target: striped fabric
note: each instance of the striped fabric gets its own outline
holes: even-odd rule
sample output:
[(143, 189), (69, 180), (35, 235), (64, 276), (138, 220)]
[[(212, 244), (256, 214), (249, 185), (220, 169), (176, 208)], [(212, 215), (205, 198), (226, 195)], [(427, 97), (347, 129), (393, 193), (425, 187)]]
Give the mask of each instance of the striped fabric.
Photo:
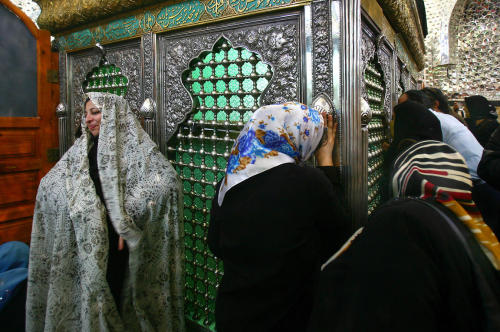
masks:
[(418, 197), (424, 199), (433, 198), (452, 212), (465, 225), (469, 228), (480, 245), (483, 251), (496, 269), (500, 270), (500, 245), (496, 236), (484, 221), (471, 196), (472, 184), (467, 165), (462, 156), (447, 144), (437, 141), (426, 140), (416, 143), (403, 152), (395, 161), (392, 179), (392, 188), (394, 197)]

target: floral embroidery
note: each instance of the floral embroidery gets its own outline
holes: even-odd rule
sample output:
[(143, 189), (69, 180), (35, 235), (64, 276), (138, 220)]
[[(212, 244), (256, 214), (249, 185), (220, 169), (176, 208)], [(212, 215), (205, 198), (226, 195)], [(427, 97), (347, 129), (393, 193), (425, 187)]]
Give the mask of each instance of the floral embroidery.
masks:
[(315, 149), (321, 139), (323, 131), (323, 119), (317, 111), (297, 102), (288, 102), (281, 105), (270, 105), (259, 108), (245, 126), (234, 144), (228, 161), (225, 179), (220, 188), (218, 199), (219, 205), (221, 205), (225, 194), (230, 188), (248, 178), (266, 170), (284, 163), (297, 163), (308, 159)]

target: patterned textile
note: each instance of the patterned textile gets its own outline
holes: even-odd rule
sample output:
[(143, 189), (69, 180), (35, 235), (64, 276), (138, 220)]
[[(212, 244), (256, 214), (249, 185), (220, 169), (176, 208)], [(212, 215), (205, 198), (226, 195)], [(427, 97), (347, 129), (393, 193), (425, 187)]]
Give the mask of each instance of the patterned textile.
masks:
[[(179, 179), (175, 171), (141, 127), (124, 98), (112, 94), (91, 92), (87, 95), (102, 112), (98, 149), (98, 169), (106, 205), (101, 203), (89, 174), (88, 152), (91, 144), (90, 133), (82, 120), (83, 134), (54, 167), (41, 181), (38, 191), (33, 221), (28, 282), (26, 331), (44, 331), (184, 331), (183, 293), (184, 289), (184, 254), (182, 212), (182, 192)], [(107, 232), (105, 208), (117, 233), (125, 239), (129, 252), (129, 262), (122, 292), (122, 303), (116, 305), (106, 280), (106, 271), (109, 245)]]
[(394, 164), (394, 172), (392, 183), (394, 197), (403, 197), (414, 196), (424, 199), (433, 198), (452, 212), (465, 225), (470, 229), (486, 255), (496, 269), (500, 269), (500, 245), (496, 236), (484, 221), (471, 196), (472, 183), (464, 158), (450, 146), (444, 143), (436, 141), (422, 141), (411, 146), (397, 158)]
[(257, 110), (241, 131), (233, 146), (228, 162), (225, 178), (221, 185), (218, 196), (218, 203), (221, 207), (226, 192), (239, 183), (262, 172), (285, 163), (297, 163), (307, 160), (312, 154), (323, 136), (324, 120), (319, 112), (305, 105), (295, 102), (287, 102), (289, 103), (264, 106)]

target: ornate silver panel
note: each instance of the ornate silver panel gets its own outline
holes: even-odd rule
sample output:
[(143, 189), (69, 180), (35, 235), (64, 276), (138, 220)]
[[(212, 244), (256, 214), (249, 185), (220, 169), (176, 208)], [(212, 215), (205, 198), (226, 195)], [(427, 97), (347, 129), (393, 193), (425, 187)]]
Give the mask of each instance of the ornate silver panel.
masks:
[[(107, 55), (106, 56), (109, 62), (116, 65), (121, 68), (124, 75), (128, 77), (129, 81), (128, 90), (125, 97), (128, 101), (131, 108), (137, 113), (144, 99), (143, 90), (143, 69), (141, 51), (141, 39), (135, 39), (122, 43), (112, 44), (106, 46)], [(71, 128), (70, 129), (70, 142), (72, 142), (74, 137), (76, 126), (78, 126), (81, 118), (82, 113), (83, 95), (82, 84), (87, 74), (93, 67), (97, 66), (100, 58), (100, 54), (97, 49), (90, 49), (79, 52), (71, 53), (67, 55), (68, 64), (67, 83), (67, 104), (69, 108)]]
[(402, 79), (402, 74), (401, 70), (402, 66), (402, 62), (398, 59), (397, 55), (395, 55), (394, 68), (395, 66), (395, 97), (394, 99), (396, 100), (403, 94), (404, 90)]
[(378, 61), (381, 66), (383, 73), (383, 79), (386, 87), (385, 91), (384, 100), (384, 111), (387, 122), (391, 121), (392, 115), (392, 106), (391, 89), (393, 85), (392, 78), (393, 54), (393, 50), (385, 36), (379, 35), (377, 38), (377, 53)]
[[(367, 27), (363, 26), (362, 32), (361, 45), (361, 73), (365, 72), (368, 62), (375, 56), (376, 52), (376, 45), (374, 41), (375, 39), (373, 33)], [(361, 90), (362, 96), (366, 101), (368, 98), (366, 91), (366, 86), (364, 81), (361, 77)]]
[(312, 4), (312, 28), (313, 50), (313, 97), (321, 93), (325, 93), (331, 98), (333, 98), (332, 61), (332, 47), (331, 34), (329, 30), (331, 20), (330, 7), (330, 1), (314, 1)]
[(141, 49), (142, 53), (143, 73), (143, 78), (142, 82), (144, 99), (151, 98), (153, 99), (155, 95), (154, 86), (154, 44), (154, 37), (152, 33), (149, 33), (142, 36), (142, 42)]
[(211, 50), (215, 42), (223, 35), (235, 47), (244, 47), (251, 51), (261, 54), (263, 61), (270, 64), (274, 73), (268, 87), (261, 98), (261, 104), (268, 104), (281, 103), (292, 100), (304, 100), (304, 90), (302, 86), (301, 33), (302, 12), (292, 12), (287, 14), (268, 16), (263, 18), (241, 21), (171, 34), (159, 35), (157, 40), (158, 54), (158, 77), (159, 97), (158, 118), (160, 122), (160, 148), (162, 152), (166, 153), (166, 143), (176, 130), (178, 125), (184, 121), (193, 108), (193, 102), (190, 95), (183, 85), (181, 79), (181, 73), (189, 67), (189, 61), (205, 50)]

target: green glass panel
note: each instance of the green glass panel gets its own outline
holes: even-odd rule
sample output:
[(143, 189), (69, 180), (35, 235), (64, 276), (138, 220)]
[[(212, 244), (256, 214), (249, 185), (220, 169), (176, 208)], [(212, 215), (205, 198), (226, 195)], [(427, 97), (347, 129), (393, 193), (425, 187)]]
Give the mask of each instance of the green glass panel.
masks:
[(231, 77), (233, 77), (237, 75), (238, 73), (238, 67), (237, 65), (233, 63), (228, 66), (228, 75)]
[(229, 81), (229, 88), (230, 92), (237, 92), (239, 90), (240, 86), (239, 82), (237, 80), (233, 79)]
[(184, 205), (187, 206), (191, 206), (192, 202), (191, 196), (187, 195), (184, 195), (183, 199), (184, 201)]
[(205, 246), (202, 240), (198, 239), (196, 241), (196, 248), (199, 252), (203, 252), (205, 250)]
[[(196, 253), (195, 256), (195, 262), (199, 265), (203, 265), (204, 263), (204, 258), (202, 254), (200, 253)], [(202, 228), (199, 226), (197, 226), (198, 229), (198, 227)]]
[[(195, 194), (200, 195), (201, 195), (203, 190), (202, 185), (198, 182), (197, 181), (194, 185), (194, 190)], [(198, 208), (198, 205), (197, 206)], [(201, 206), (200, 207), (201, 209)]]
[(243, 80), (242, 85), (242, 87), (245, 92), (248, 92), (252, 90), (253, 88), (253, 81), (251, 79), (247, 78), (248, 79)]
[(191, 77), (194, 79), (198, 79), (200, 76), (200, 68), (198, 67), (194, 69), (191, 73)]
[(217, 182), (221, 181), (225, 176), (225, 173), (223, 172), (218, 172), (217, 175)]
[(211, 209), (212, 204), (212, 200), (211, 199), (207, 199), (205, 202), (205, 206), (207, 209)]
[(186, 246), (188, 248), (192, 248), (193, 246), (193, 238), (190, 236), (184, 236), (185, 247)]
[(217, 80), (216, 87), (216, 91), (220, 93), (223, 93), (226, 89), (226, 83), (224, 81), (220, 80), (218, 82)]
[(198, 151), (200, 150), (202, 145), (200, 140), (193, 140), (192, 143), (192, 147), (194, 151)]
[(206, 107), (210, 108), (214, 106), (214, 98), (211, 96), (207, 96), (206, 98), (205, 96), (204, 102)]
[(182, 159), (183, 163), (187, 163), (186, 164), (191, 162), (191, 157), (189, 153), (185, 152), (184, 152), (182, 156)]
[(208, 81), (206, 82), (205, 82), (203, 86), (205, 94), (206, 93), (210, 93), (212, 92), (214, 87), (213, 88), (213, 83), (209, 81)]
[(268, 70), (268, 65), (264, 63), (261, 61), (259, 61), (256, 65), (256, 71), (258, 75), (265, 75)]
[(186, 264), (186, 274), (192, 276), (194, 272), (194, 268), (193, 265), (189, 264)]
[[(195, 197), (194, 200), (194, 206), (199, 209), (202, 209), (203, 207), (203, 202), (201, 198), (197, 197)], [(197, 194), (201, 194), (201, 189), (200, 187), (200, 192), (197, 191), (197, 187), (195, 183), (195, 191)], [(200, 186), (201, 188), (201, 185)]]
[(229, 118), (231, 122), (236, 122), (240, 121), (241, 117), (240, 113), (236, 111), (234, 111), (230, 113)]
[(238, 58), (238, 51), (236, 49), (232, 48), (228, 51), (228, 60), (233, 61), (237, 58)]
[(217, 279), (215, 273), (211, 271), (207, 271), (207, 280), (213, 285), (217, 283)]
[(192, 251), (187, 248), (186, 248), (185, 252), (187, 261), (191, 261), (189, 262), (193, 261), (193, 255)]
[(252, 55), (253, 54), (249, 51), (245, 49), (242, 49), (241, 54), (241, 58), (245, 60), (249, 59)]
[(218, 169), (226, 169), (227, 163), (226, 159), (222, 157), (218, 156), (220, 157), (217, 157), (217, 165)]
[(196, 225), (195, 230), (195, 234), (199, 237), (203, 237), (204, 235), (204, 230), (202, 226), (200, 225)]
[[(206, 287), (204, 283), (202, 281), (198, 280), (196, 284), (196, 291), (200, 292), (201, 293), (205, 293), (206, 289)], [(200, 304), (204, 303), (205, 302), (204, 298), (201, 294), (197, 294), (197, 299)]]
[(194, 154), (193, 159), (193, 161), (196, 166), (200, 166), (202, 162), (202, 158), (201, 154)]
[(215, 190), (213, 186), (209, 185), (208, 184), (205, 188), (205, 195), (210, 198), (214, 197), (215, 193)]
[(194, 288), (195, 284), (194, 278), (190, 276), (186, 276), (186, 285), (191, 288)]
[(205, 157), (205, 165), (210, 168), (214, 166), (214, 161), (212, 156), (209, 155)]
[(215, 147), (215, 151), (218, 153), (224, 153), (226, 148), (226, 146), (225, 142), (216, 142)]
[(195, 115), (194, 113), (193, 120), (194, 120), (198, 121), (202, 119), (203, 117), (203, 113), (200, 111), (198, 111)]
[(214, 144), (213, 141), (204, 141), (205, 147), (205, 151), (209, 152), (212, 151), (214, 146), (212, 145)]
[(205, 177), (206, 181), (210, 182), (214, 182), (215, 178), (215, 176), (213, 172), (211, 171), (206, 171), (205, 173)]
[(225, 54), (224, 50), (221, 50), (215, 54), (215, 61), (218, 62), (222, 62), (225, 56)]
[(240, 106), (241, 102), (240, 98), (236, 95), (232, 95), (234, 96), (231, 96), (230, 101), (230, 106), (233, 108), (238, 108), (236, 107)]
[(223, 111), (219, 111), (217, 114), (217, 121), (226, 121), (227, 119), (227, 114)]
[(127, 84), (128, 83), (128, 79), (126, 77), (122, 77), (122, 80), (123, 84)]
[(183, 167), (182, 171), (182, 175), (186, 178), (192, 177), (191, 176), (191, 169), (188, 167)]
[(186, 288), (186, 295), (187, 299), (191, 302), (193, 302), (195, 298), (195, 297), (194, 293), (195, 294), (193, 290), (189, 288)]
[(202, 268), (198, 267), (196, 269), (196, 278), (201, 279), (199, 280), (204, 280), (205, 278), (205, 272)]
[(179, 154), (181, 153), (176, 152), (175, 160), (177, 163), (180, 162), (181, 155)]
[(256, 85), (258, 90), (261, 91), (262, 91), (266, 88), (268, 84), (268, 80), (265, 78), (259, 78)]
[(252, 73), (253, 67), (250, 63), (246, 62), (247, 63), (244, 63), (241, 69), (243, 75), (248, 76)]
[(246, 108), (250, 108), (254, 106), (255, 101), (253, 96), (249, 95), (246, 95), (243, 100), (243, 103)]
[(223, 65), (219, 65), (215, 67), (215, 76), (218, 77), (222, 77), (225, 73), (225, 67)]
[(194, 178), (197, 180), (201, 180), (203, 176), (203, 172), (198, 168), (196, 168), (193, 173), (194, 173)]
[(205, 120), (208, 121), (213, 121), (214, 119), (214, 112), (210, 110), (211, 111), (207, 111), (205, 114)]
[(222, 96), (219, 96), (217, 99), (217, 106), (220, 108), (222, 108), (226, 106), (227, 105), (227, 101), (226, 97)]
[(208, 53), (203, 60), (203, 63), (207, 63), (213, 59), (213, 55), (212, 53)]
[[(192, 211), (189, 209), (184, 209), (184, 219), (187, 221), (191, 221), (192, 219)], [(191, 191), (187, 192), (188, 193)], [(185, 196), (187, 196), (186, 194)]]
[(207, 67), (204, 67), (202, 74), (203, 74), (203, 78), (208, 79), (206, 78), (210, 78), (210, 75), (211, 77), (213, 71), (211, 67), (209, 66), (205, 66)]
[(215, 259), (212, 257), (207, 257), (207, 267), (213, 270), (215, 270), (217, 268)]
[(183, 185), (184, 193), (190, 193), (191, 189), (191, 185), (188, 181), (184, 181)]
[(244, 113), (243, 118), (243, 122), (245, 123), (249, 121), (253, 113), (254, 112), (248, 111)]
[(201, 211), (196, 211), (195, 214), (195, 221), (199, 223), (202, 223), (204, 221), (203, 214)]
[[(189, 235), (193, 233), (193, 228), (191, 224), (192, 223), (187, 222), (183, 224), (185, 225), (184, 226), (185, 234)], [(189, 209), (185, 209), (184, 211), (190, 211)]]

